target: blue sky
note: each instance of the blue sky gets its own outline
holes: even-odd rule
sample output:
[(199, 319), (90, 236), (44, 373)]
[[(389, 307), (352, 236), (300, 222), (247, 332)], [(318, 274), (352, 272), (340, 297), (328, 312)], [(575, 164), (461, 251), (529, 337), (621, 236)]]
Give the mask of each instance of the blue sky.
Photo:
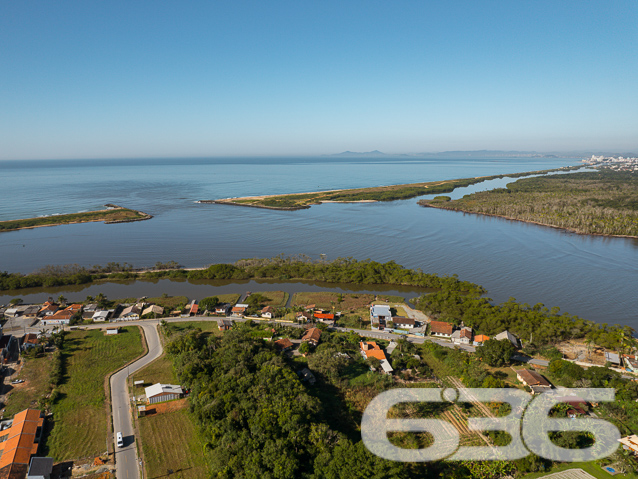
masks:
[(594, 1), (360, 1), (75, 1), (57, 2), (0, 0), (0, 159), (258, 155), (311, 155), (347, 151), (415, 152), (482, 149), (559, 150), (638, 150), (638, 3), (634, 0)]

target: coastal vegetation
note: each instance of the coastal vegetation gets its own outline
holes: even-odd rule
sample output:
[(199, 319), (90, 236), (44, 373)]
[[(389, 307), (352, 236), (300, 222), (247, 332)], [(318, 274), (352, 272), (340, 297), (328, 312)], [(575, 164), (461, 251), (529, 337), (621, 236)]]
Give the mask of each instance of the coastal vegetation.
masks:
[(69, 214), (55, 215), (41, 217), (22, 219), (4, 221), (0, 221), (0, 232), (47, 226), (51, 226), (89, 222), (98, 222), (103, 221), (108, 224), (113, 223), (129, 222), (150, 219), (152, 216), (142, 212), (117, 206), (108, 209)]
[(465, 187), (488, 180), (506, 177), (514, 178), (527, 175), (540, 174), (561, 170), (565, 171), (572, 168), (561, 168), (557, 169), (510, 174), (430, 182), (362, 188), (301, 193), (282, 195), (270, 195), (223, 199), (211, 201), (205, 200), (200, 203), (205, 203), (229, 204), (277, 209), (302, 209), (325, 202), (367, 202), (403, 200), (430, 194), (448, 193), (459, 187)]
[(566, 175), (552, 175), (520, 179), (502, 188), (467, 195), (460, 199), (450, 201), (448, 197), (438, 197), (432, 200), (419, 200), (420, 205), (465, 212), (490, 215), (561, 228), (583, 234), (616, 235), (638, 237), (638, 173), (630, 171), (599, 170), (594, 172), (579, 172)]

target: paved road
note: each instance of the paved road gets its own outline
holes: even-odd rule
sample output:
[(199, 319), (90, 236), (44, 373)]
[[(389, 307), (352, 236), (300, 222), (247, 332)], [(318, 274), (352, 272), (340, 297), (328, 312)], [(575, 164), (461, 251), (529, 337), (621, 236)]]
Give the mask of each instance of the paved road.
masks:
[(148, 353), (143, 357), (115, 374), (111, 378), (111, 392), (113, 419), (114, 439), (117, 432), (121, 432), (124, 440), (124, 447), (119, 449), (115, 443), (116, 476), (119, 479), (139, 479), (139, 467), (132, 420), (131, 404), (126, 381), (128, 376), (140, 369), (159, 357), (162, 353), (162, 348), (157, 329), (157, 321), (138, 323), (143, 329), (148, 346)]

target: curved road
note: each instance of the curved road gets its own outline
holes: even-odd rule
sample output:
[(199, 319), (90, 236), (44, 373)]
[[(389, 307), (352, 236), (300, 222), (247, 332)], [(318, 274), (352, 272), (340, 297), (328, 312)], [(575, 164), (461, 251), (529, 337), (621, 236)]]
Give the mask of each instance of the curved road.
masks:
[(139, 467), (132, 420), (132, 415), (136, 412), (131, 410), (131, 403), (126, 382), (129, 375), (137, 371), (159, 357), (163, 351), (157, 330), (158, 321), (146, 322), (139, 324), (142, 328), (148, 345), (148, 354), (113, 375), (110, 382), (113, 418), (114, 441), (116, 441), (116, 433), (121, 431), (124, 441), (124, 448), (118, 448), (115, 442), (114, 446), (115, 450), (116, 474), (117, 479), (139, 479)]

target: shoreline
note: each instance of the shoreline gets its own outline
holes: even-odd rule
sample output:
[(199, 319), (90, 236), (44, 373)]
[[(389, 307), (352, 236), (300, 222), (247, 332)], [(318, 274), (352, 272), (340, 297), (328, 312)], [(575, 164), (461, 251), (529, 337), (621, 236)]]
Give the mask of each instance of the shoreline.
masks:
[[(71, 213), (56, 215), (0, 221), (0, 226), (10, 224), (16, 222), (42, 222), (42, 224), (37, 224), (21, 226), (6, 229), (0, 228), (0, 233), (20, 230), (76, 224), (95, 222), (104, 222), (104, 224), (113, 224), (126, 223), (149, 220), (154, 216), (138, 210), (134, 210), (117, 205), (106, 204), (107, 209), (89, 211), (78, 213)], [(118, 212), (131, 212), (141, 216), (119, 219), (109, 219), (108, 216)], [(102, 213), (101, 217), (83, 219), (82, 216), (96, 215)], [(79, 218), (64, 222), (64, 218), (70, 216), (80, 216)]]
[(523, 219), (490, 213), (470, 211), (457, 208), (451, 208), (440, 205), (436, 205), (423, 202), (424, 203), (419, 202), (418, 204), (423, 207), (427, 207), (456, 212), (467, 214), (471, 214), (483, 216), (487, 216), (499, 218), (511, 221), (516, 221), (529, 224), (548, 227), (565, 231), (571, 233), (586, 236), (595, 236), (608, 237), (623, 238), (638, 239), (638, 236), (626, 235), (605, 234), (601, 233), (593, 233), (581, 232), (571, 228), (553, 225), (531, 220), (525, 220)]

